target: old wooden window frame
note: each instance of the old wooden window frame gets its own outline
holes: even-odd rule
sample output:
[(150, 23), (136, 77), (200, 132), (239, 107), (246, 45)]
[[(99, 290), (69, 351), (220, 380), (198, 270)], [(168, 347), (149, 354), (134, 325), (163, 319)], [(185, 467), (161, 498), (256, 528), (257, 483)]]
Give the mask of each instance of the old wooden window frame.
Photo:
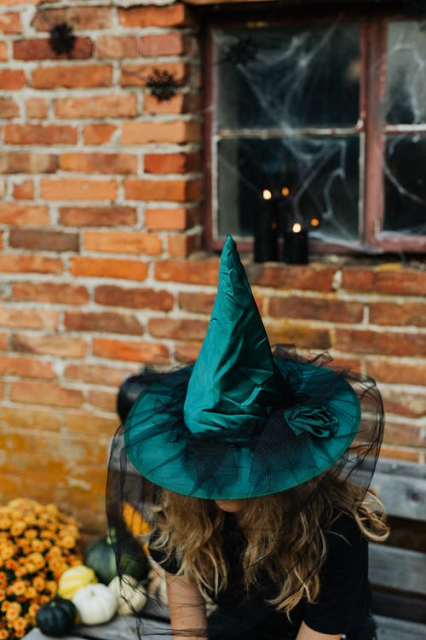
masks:
[[(363, 155), (364, 163), (360, 185), (363, 205), (360, 216), (360, 245), (353, 249), (331, 242), (311, 242), (312, 251), (322, 253), (336, 253), (377, 254), (390, 252), (419, 253), (426, 252), (426, 235), (387, 234), (383, 231), (384, 211), (384, 187), (382, 161), (387, 135), (426, 134), (426, 125), (388, 125), (382, 121), (381, 111), (386, 89), (386, 78), (385, 74), (387, 23), (393, 21), (408, 21), (416, 18), (377, 6), (362, 14), (353, 8), (343, 7), (340, 13), (343, 22), (357, 21), (360, 29), (361, 70), (360, 93), (360, 119), (353, 131), (359, 133), (364, 143)], [(273, 21), (268, 22), (268, 14), (264, 8), (258, 12), (245, 12), (244, 17), (236, 15), (235, 11), (208, 21), (203, 36), (205, 47), (204, 73), (205, 79), (205, 111), (206, 116), (205, 137), (206, 161), (206, 219), (205, 236), (207, 248), (219, 251), (223, 244), (223, 238), (216, 237), (214, 227), (214, 213), (216, 169), (214, 165), (215, 145), (223, 133), (218, 129), (216, 114), (216, 85), (213, 33), (216, 28), (236, 26), (268, 26), (306, 21), (306, 14), (295, 8), (285, 10), (285, 16), (280, 16), (275, 10)], [(329, 12), (317, 7), (310, 7), (309, 21), (325, 22), (336, 17), (336, 9)], [(243, 250), (253, 251), (253, 240), (241, 239), (238, 246)], [(309, 133), (318, 133), (318, 129), (309, 129)], [(322, 129), (319, 134), (327, 135)]]

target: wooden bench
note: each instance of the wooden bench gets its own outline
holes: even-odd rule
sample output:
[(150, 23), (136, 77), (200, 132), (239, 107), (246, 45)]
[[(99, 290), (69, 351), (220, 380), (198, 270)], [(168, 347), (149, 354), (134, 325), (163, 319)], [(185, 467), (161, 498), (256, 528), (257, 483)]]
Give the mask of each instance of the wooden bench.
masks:
[(426, 466), (386, 460), (378, 462), (372, 485), (378, 492), (390, 516), (391, 536), (387, 544), (370, 544), (370, 578), (373, 588), (373, 612), (378, 625), (378, 640), (426, 640)]
[[(373, 612), (378, 625), (378, 640), (426, 640), (426, 467), (418, 465), (384, 460), (378, 463), (373, 481), (373, 487), (377, 489), (390, 516), (391, 522), (397, 534), (403, 524), (407, 532), (406, 537), (416, 538), (422, 550), (407, 548), (407, 544), (395, 546), (399, 536), (392, 534), (389, 544), (370, 544), (370, 578), (373, 588)], [(132, 617), (117, 617), (111, 623), (92, 627), (79, 625), (63, 640), (128, 640), (136, 637), (136, 620)], [(165, 634), (168, 621), (159, 619), (168, 612), (154, 607), (147, 610), (148, 617), (143, 622), (143, 640), (171, 640), (171, 636)], [(38, 629), (34, 629), (26, 636), (26, 640), (48, 640)]]

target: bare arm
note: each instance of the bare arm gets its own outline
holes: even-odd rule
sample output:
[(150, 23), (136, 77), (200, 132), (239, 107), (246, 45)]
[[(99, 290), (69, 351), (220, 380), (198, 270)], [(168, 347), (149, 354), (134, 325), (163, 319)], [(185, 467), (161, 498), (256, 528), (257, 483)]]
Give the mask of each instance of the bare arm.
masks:
[(341, 640), (341, 634), (333, 635), (320, 633), (315, 631), (311, 629), (303, 622), (298, 633), (296, 640)]
[(205, 603), (196, 585), (181, 577), (177, 577), (166, 572), (166, 577), (168, 601), (173, 638), (186, 638), (186, 640), (198, 640), (207, 637), (207, 623)]

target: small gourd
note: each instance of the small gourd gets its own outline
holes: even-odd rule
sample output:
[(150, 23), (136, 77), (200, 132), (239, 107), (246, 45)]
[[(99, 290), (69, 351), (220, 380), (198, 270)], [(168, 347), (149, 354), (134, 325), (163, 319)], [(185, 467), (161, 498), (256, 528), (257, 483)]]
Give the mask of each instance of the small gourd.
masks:
[(139, 585), (137, 580), (131, 576), (123, 575), (121, 578), (117, 576), (112, 580), (108, 586), (115, 595), (117, 600), (118, 608), (118, 613), (121, 615), (132, 615), (142, 610), (146, 603), (147, 599), (146, 592), (142, 585)]
[(60, 576), (58, 584), (58, 596), (71, 600), (81, 588), (91, 584), (97, 583), (98, 581), (94, 571), (91, 568), (84, 565), (77, 565), (67, 570)]
[[(114, 547), (110, 535), (97, 539), (88, 546), (85, 556), (85, 564), (93, 569), (100, 582), (108, 585), (111, 581), (118, 573)], [(118, 544), (120, 552), (120, 572), (133, 577), (139, 580), (145, 579), (150, 569), (149, 562), (141, 544), (128, 534), (121, 534), (120, 539)], [(115, 537), (115, 531), (111, 531), (112, 536)]]
[(36, 617), (36, 622), (38, 627), (42, 633), (48, 636), (59, 637), (67, 635), (74, 627), (78, 619), (78, 612), (76, 607), (72, 601), (64, 598), (57, 597), (43, 605), (37, 610)]
[(72, 600), (78, 611), (82, 623), (88, 625), (94, 625), (106, 623), (114, 617), (117, 612), (118, 608), (116, 597), (112, 591), (106, 585), (98, 583), (99, 584), (91, 584), (79, 590)]

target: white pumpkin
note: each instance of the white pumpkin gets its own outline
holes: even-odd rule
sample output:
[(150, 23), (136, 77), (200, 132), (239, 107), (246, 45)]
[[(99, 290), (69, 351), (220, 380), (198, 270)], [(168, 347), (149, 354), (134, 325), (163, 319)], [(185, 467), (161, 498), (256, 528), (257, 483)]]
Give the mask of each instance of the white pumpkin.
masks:
[(115, 595), (112, 592), (106, 585), (98, 583), (89, 585), (79, 590), (72, 600), (78, 610), (82, 624), (90, 625), (94, 625), (106, 623), (114, 617), (117, 612), (118, 607)]
[(109, 583), (109, 587), (116, 597), (118, 606), (118, 613), (121, 615), (130, 615), (142, 610), (146, 603), (147, 599), (146, 592), (142, 585), (138, 585), (138, 581), (131, 576), (124, 575), (120, 578), (118, 575)]

